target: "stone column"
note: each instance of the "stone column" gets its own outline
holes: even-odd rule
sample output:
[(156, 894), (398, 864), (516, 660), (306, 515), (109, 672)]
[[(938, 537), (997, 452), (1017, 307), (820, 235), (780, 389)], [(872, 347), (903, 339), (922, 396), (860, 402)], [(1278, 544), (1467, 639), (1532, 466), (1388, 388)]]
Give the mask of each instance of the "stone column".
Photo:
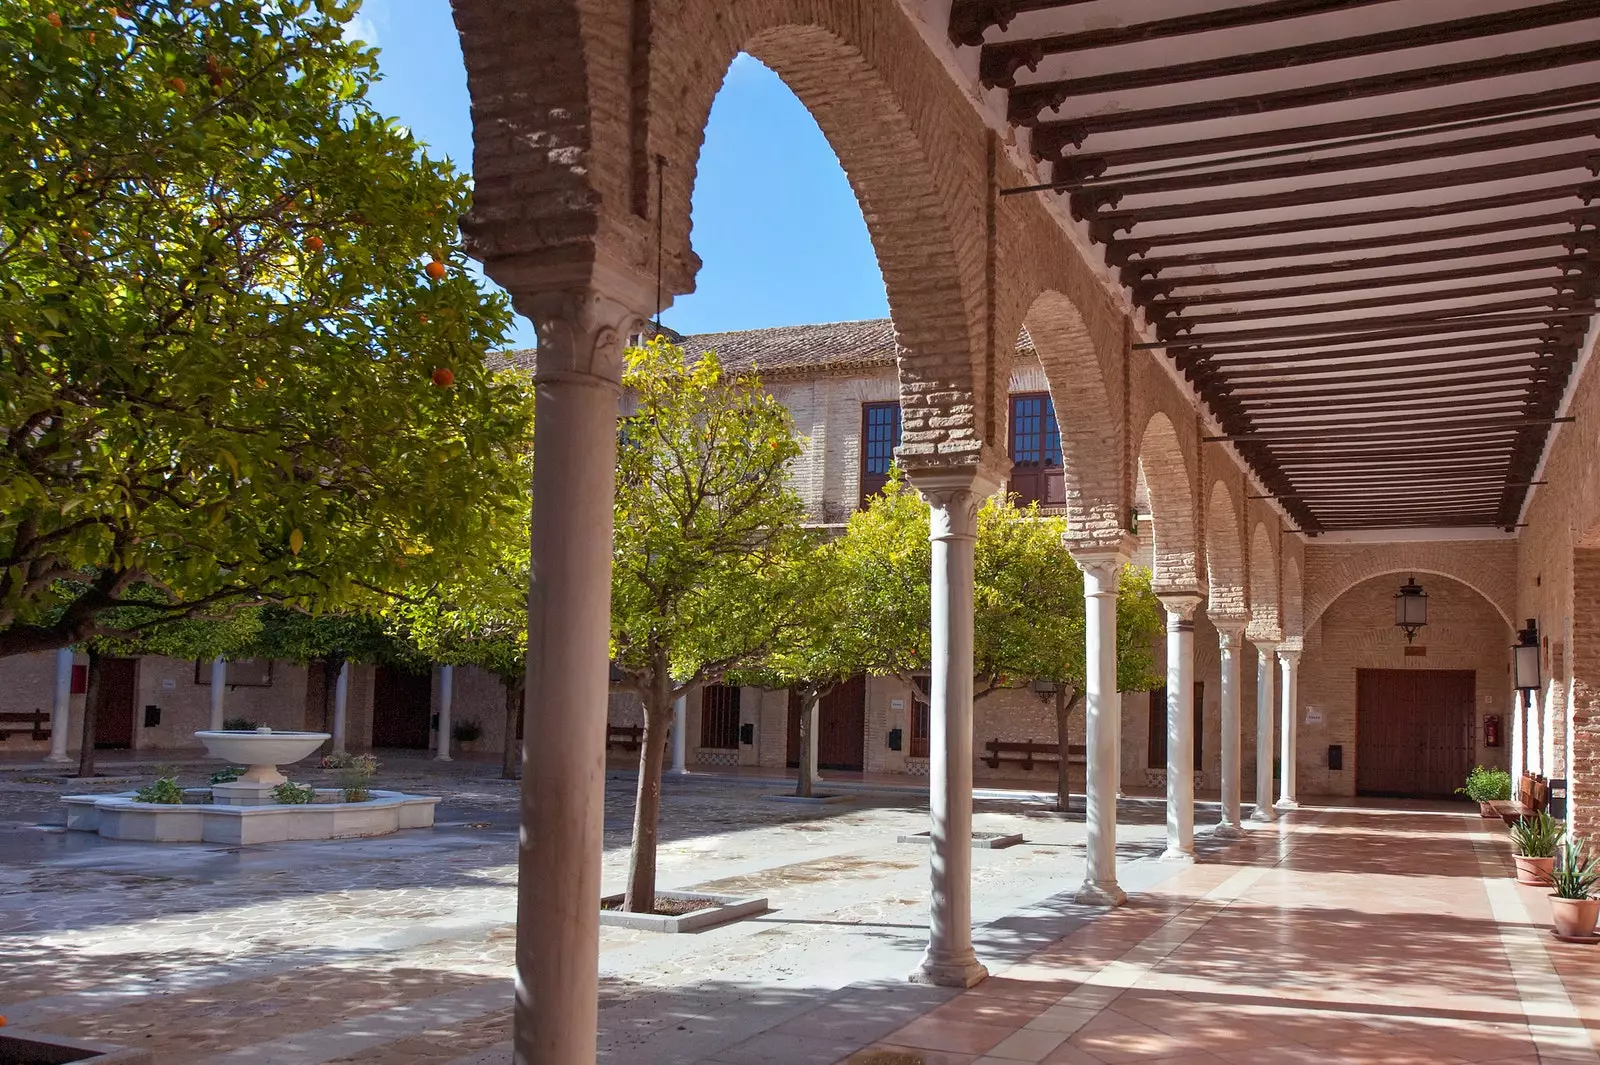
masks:
[(453, 666), (446, 664), (439, 666), (439, 704), (435, 761), (451, 761), (450, 748), (452, 738)]
[(1277, 646), (1276, 641), (1252, 641), (1257, 650), (1257, 726), (1256, 749), (1257, 764), (1255, 805), (1251, 817), (1251, 821), (1268, 822), (1276, 820), (1272, 794), (1274, 746), (1273, 741), (1275, 712), (1273, 659)]
[(1241, 700), (1240, 656), (1242, 651), (1245, 621), (1214, 617), (1213, 622), (1218, 631), (1220, 662), (1221, 737), (1220, 742), (1221, 774), (1221, 809), (1219, 821), (1212, 834), (1225, 838), (1237, 838), (1243, 835), (1241, 824), (1241, 722), (1240, 718)]
[(987, 977), (987, 970), (978, 960), (971, 944), (971, 885), (973, 634), (974, 566), (978, 507), (995, 485), (975, 469), (915, 472), (910, 480), (930, 504), (931, 574), (931, 670), (929, 786), (932, 898), (928, 947), (914, 981), (944, 986), (969, 987)]
[(226, 717), (225, 712), (227, 677), (227, 660), (222, 656), (217, 656), (212, 660), (210, 673), (209, 714), (209, 723), (208, 728), (214, 731), (224, 729)]
[(56, 653), (55, 672), (52, 707), (50, 751), (45, 760), (49, 762), (68, 762), (67, 746), (70, 723), (71, 685), (74, 660), (74, 653), (71, 648), (60, 648)]
[(1194, 615), (1202, 600), (1200, 594), (1167, 594), (1160, 597), (1167, 614), (1167, 818), (1166, 848), (1162, 860), (1192, 862), (1194, 858), (1194, 708), (1193, 671)]
[(1086, 656), (1085, 695), (1086, 761), (1086, 854), (1085, 881), (1074, 897), (1077, 902), (1093, 905), (1120, 905), (1127, 896), (1117, 883), (1116, 864), (1117, 798), (1120, 780), (1121, 699), (1117, 683), (1117, 602), (1119, 577), (1130, 556), (1124, 548), (1101, 550), (1079, 550), (1071, 552), (1084, 573)]
[(1277, 655), (1281, 671), (1281, 717), (1280, 736), (1281, 748), (1280, 793), (1277, 805), (1280, 809), (1293, 809), (1298, 807), (1296, 782), (1298, 725), (1297, 716), (1297, 670), (1300, 653), (1299, 649), (1278, 649)]
[(346, 753), (346, 740), (348, 709), (348, 698), (351, 664), (348, 660), (344, 660), (337, 675), (334, 694), (334, 709), (332, 731), (332, 748), (335, 753)]
[(598, 939), (609, 673), (610, 599), (615, 469), (623, 347), (645, 318), (633, 308), (653, 305), (643, 290), (620, 281), (603, 293), (594, 289), (543, 294), (517, 302), (538, 328), (535, 453), (519, 861), (513, 1052), (517, 1065), (575, 1065), (596, 1059), (598, 1004)]
[(672, 764), (668, 771), (671, 776), (686, 776), (687, 690), (678, 696), (674, 703), (674, 712), (672, 728)]

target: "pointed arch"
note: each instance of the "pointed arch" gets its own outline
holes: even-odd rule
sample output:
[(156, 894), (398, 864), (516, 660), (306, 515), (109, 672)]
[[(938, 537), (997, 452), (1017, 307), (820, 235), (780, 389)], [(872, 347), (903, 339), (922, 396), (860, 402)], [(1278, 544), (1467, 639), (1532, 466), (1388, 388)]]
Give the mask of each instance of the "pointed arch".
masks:
[(1251, 639), (1277, 641), (1283, 636), (1280, 618), (1279, 575), (1274, 539), (1265, 522), (1257, 522), (1252, 529), (1248, 567), (1251, 622), (1247, 631)]
[(1171, 420), (1163, 412), (1155, 412), (1146, 424), (1138, 448), (1138, 463), (1150, 495), (1154, 536), (1154, 565), (1153, 584), (1158, 589), (1193, 590), (1205, 586), (1200, 566), (1200, 539), (1194, 497), (1194, 479)]

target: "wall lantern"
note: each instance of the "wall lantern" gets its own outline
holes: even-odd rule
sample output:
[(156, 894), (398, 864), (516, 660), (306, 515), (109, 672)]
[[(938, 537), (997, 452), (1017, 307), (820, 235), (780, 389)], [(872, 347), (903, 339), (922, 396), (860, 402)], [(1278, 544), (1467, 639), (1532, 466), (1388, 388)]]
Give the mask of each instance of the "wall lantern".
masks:
[(1052, 680), (1044, 678), (1035, 678), (1030, 683), (1031, 690), (1039, 698), (1047, 702), (1053, 700), (1057, 689), (1056, 683)]
[(1404, 630), (1408, 643), (1412, 642), (1418, 630), (1427, 624), (1427, 595), (1412, 577), (1407, 582), (1394, 597), (1395, 601), (1395, 625)]
[(1530, 692), (1539, 690), (1542, 686), (1540, 677), (1541, 661), (1541, 647), (1535, 619), (1528, 619), (1526, 627), (1518, 632), (1518, 641), (1512, 648), (1514, 659), (1514, 686), (1517, 690)]

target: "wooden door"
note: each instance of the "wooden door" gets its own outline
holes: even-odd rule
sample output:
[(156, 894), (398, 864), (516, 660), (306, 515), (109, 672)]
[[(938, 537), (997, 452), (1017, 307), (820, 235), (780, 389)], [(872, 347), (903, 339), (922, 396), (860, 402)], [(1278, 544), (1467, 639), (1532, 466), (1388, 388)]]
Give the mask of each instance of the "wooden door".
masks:
[(859, 675), (840, 684), (821, 700), (819, 708), (818, 768), (841, 770), (862, 770), (864, 762), (864, 741), (866, 680), (865, 675)]
[(96, 708), (94, 748), (99, 749), (129, 749), (133, 747), (137, 697), (137, 658), (101, 658), (99, 696)]
[(1450, 798), (1473, 766), (1475, 719), (1475, 672), (1468, 670), (1398, 670), (1366, 669), (1357, 670), (1357, 793), (1363, 795), (1427, 798)]
[[(1147, 755), (1147, 768), (1165, 769), (1167, 764), (1168, 726), (1167, 687), (1163, 685), (1149, 692)], [(1204, 758), (1203, 742), (1204, 734), (1204, 681), (1194, 681), (1194, 690), (1192, 715), (1193, 721), (1193, 767), (1196, 772), (1202, 770)]]
[(432, 678), (429, 672), (412, 673), (388, 666), (379, 666), (375, 678), (372, 735), (372, 747), (426, 750), (430, 747), (432, 688)]

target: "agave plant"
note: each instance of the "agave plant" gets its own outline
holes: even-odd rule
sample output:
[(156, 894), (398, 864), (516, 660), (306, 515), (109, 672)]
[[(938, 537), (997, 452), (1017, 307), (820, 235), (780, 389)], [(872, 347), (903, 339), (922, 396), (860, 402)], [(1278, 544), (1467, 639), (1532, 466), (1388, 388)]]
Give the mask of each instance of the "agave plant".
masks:
[(1600, 881), (1600, 856), (1590, 858), (1586, 853), (1586, 842), (1580, 838), (1570, 838), (1560, 847), (1551, 877), (1553, 893), (1557, 898), (1580, 900), (1588, 899), (1594, 886)]
[(1523, 817), (1510, 827), (1509, 832), (1516, 854), (1529, 858), (1544, 858), (1555, 857), (1563, 831), (1563, 823), (1544, 811), (1539, 811), (1531, 817)]

